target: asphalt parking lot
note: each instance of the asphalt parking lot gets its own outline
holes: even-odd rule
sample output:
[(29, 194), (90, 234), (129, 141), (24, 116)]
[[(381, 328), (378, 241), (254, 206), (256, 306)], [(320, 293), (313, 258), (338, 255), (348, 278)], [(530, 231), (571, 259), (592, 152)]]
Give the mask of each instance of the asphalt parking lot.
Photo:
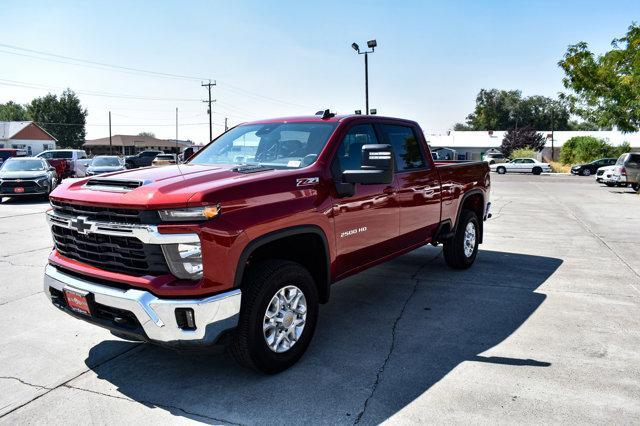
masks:
[(118, 340), (106, 331), (64, 315), (50, 305), (42, 291), (42, 272), (51, 243), (43, 213), (49, 205), (43, 200), (4, 201), (0, 210), (0, 424), (114, 423), (172, 423), (195, 421), (215, 424), (396, 423), (640, 423), (640, 198), (629, 189), (602, 187), (589, 178), (551, 175), (535, 176), (493, 175), (493, 218), (486, 223), (485, 241), (474, 266), (463, 272), (447, 269), (439, 248), (425, 247), (335, 285), (329, 305), (323, 305), (315, 338), (301, 363), (278, 376), (266, 376), (242, 369), (226, 355), (180, 354), (160, 348)]

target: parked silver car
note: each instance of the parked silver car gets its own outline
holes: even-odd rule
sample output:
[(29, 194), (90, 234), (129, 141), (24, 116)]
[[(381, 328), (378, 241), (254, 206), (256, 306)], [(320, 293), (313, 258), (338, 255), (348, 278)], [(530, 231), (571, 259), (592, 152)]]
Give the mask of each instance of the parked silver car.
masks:
[(626, 153), (620, 156), (617, 161), (615, 166), (612, 181), (618, 184), (631, 184), (631, 185), (635, 191), (640, 191), (640, 152), (634, 152), (630, 153)]

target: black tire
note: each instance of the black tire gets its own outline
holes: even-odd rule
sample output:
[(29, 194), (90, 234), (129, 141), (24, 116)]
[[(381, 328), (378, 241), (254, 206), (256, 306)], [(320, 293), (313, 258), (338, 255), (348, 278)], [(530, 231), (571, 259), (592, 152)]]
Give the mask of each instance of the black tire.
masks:
[[(316, 327), (319, 309), (317, 288), (311, 274), (301, 265), (294, 262), (282, 260), (268, 260), (257, 264), (248, 271), (242, 285), (242, 294), (240, 318), (230, 348), (231, 354), (240, 365), (269, 374), (274, 374), (289, 368), (301, 358), (311, 341)], [(267, 344), (263, 332), (263, 323), (265, 313), (272, 299), (280, 289), (289, 285), (294, 285), (302, 291), (307, 303), (307, 314), (304, 328), (300, 337), (286, 352), (278, 353), (271, 350)]]
[(532, 170), (533, 175), (540, 175), (542, 173), (542, 169), (539, 167), (534, 167)]
[(582, 170), (581, 174), (584, 176), (590, 176), (591, 174), (591, 170), (587, 168), (586, 168)]
[(605, 185), (608, 187), (614, 187), (616, 184), (610, 182), (606, 182)]
[(632, 189), (637, 192), (640, 191), (640, 183), (633, 183), (632, 185)]
[(498, 174), (506, 174), (506, 168), (503, 166), (498, 166), (496, 170)]
[[(477, 255), (480, 236), (480, 223), (478, 218), (473, 211), (464, 209), (461, 213), (458, 225), (454, 237), (444, 242), (443, 247), (443, 252), (446, 263), (451, 267), (455, 269), (467, 269), (473, 264)], [(469, 223), (474, 223), (476, 235), (473, 251), (469, 257), (465, 253), (465, 231)]]

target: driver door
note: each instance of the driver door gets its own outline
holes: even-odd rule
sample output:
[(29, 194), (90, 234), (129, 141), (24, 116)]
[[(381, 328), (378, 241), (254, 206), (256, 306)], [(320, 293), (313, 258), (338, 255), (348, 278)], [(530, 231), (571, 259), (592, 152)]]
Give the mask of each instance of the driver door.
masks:
[[(366, 185), (356, 183), (354, 187), (354, 194), (342, 198), (336, 193), (333, 203), (333, 216), (336, 245), (336, 277), (375, 261), (397, 249), (394, 245), (399, 235), (399, 209), (395, 187), (391, 184), (378, 184)], [(333, 158), (334, 181), (339, 182), (343, 171), (360, 169), (362, 146), (366, 144), (378, 144), (380, 140), (372, 124), (355, 124), (347, 132)]]

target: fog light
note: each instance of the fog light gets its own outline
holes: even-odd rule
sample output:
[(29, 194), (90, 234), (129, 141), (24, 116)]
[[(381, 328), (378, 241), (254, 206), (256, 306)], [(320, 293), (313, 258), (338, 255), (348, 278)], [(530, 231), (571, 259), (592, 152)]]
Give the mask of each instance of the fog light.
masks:
[(193, 309), (189, 308), (177, 308), (175, 311), (176, 321), (179, 328), (185, 330), (195, 330), (196, 328), (195, 321), (195, 317)]
[(201, 246), (199, 242), (187, 243), (161, 245), (163, 252), (168, 265), (173, 275), (179, 278), (195, 280), (201, 278), (203, 274), (202, 258), (201, 251)]

